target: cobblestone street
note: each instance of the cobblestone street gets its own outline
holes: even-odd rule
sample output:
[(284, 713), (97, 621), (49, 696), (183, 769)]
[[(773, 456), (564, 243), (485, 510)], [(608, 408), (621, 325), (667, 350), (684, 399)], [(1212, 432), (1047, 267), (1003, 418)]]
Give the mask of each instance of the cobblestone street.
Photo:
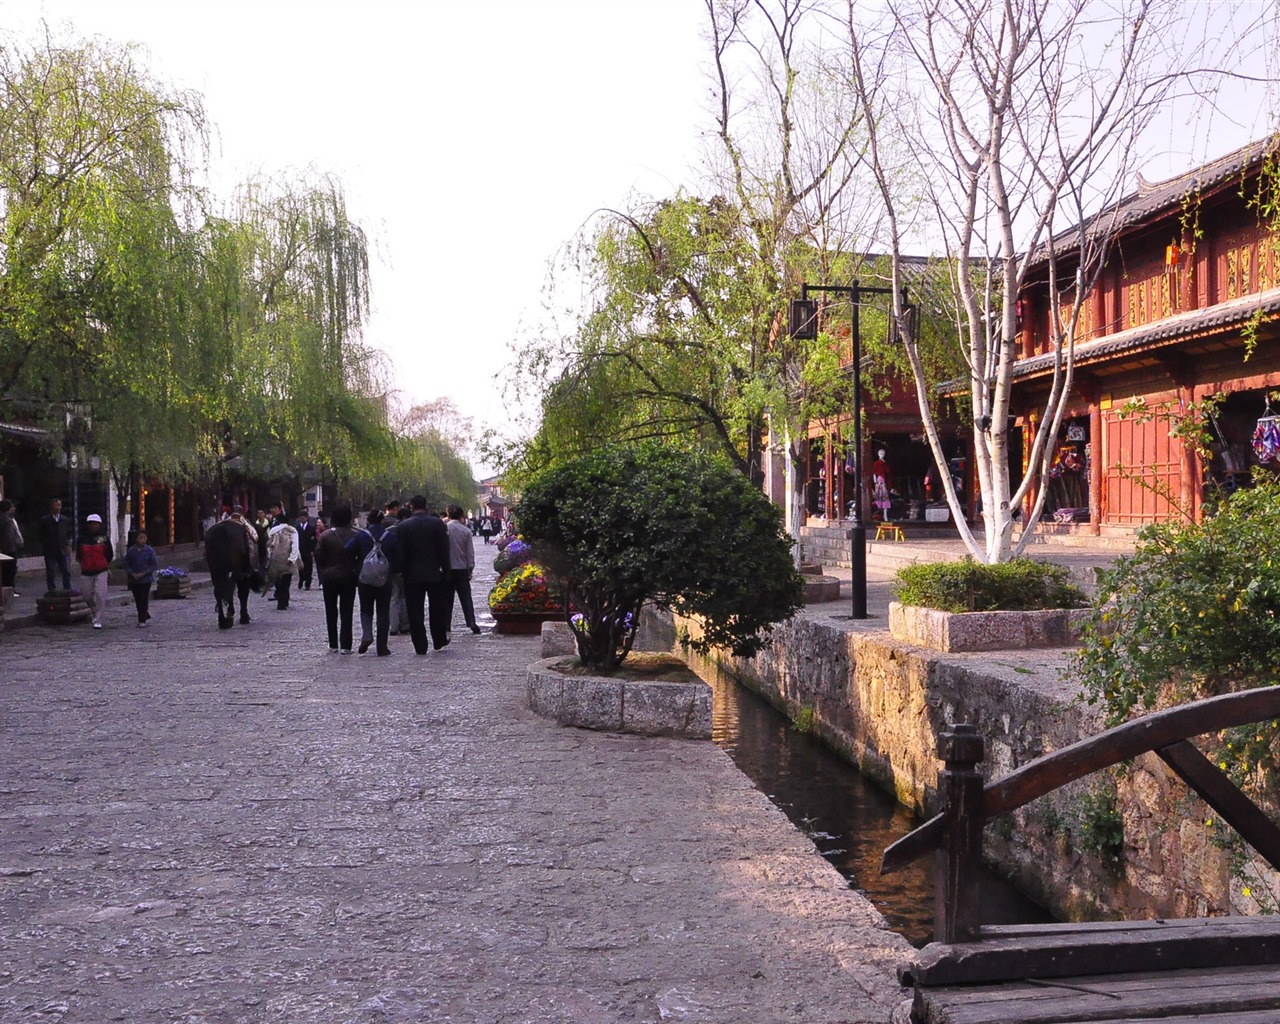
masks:
[[(539, 654), (536, 637), (471, 636), (457, 617), (450, 647), (418, 658), (404, 636), (392, 638), (392, 657), (342, 656), (327, 651), (319, 590), (299, 593), (286, 613), (254, 597), (251, 624), (219, 632), (209, 590), (154, 603), (152, 629), (135, 629), (131, 607), (109, 607), (106, 629), (33, 627), (0, 635), (0, 1022), (335, 1022), (886, 1021), (901, 997), (892, 972), (909, 948), (713, 744), (566, 730), (528, 713), (524, 667)], [(481, 609), (491, 575), (480, 572), (474, 588)], [(477, 545), (478, 562), (487, 569), (493, 549)]]

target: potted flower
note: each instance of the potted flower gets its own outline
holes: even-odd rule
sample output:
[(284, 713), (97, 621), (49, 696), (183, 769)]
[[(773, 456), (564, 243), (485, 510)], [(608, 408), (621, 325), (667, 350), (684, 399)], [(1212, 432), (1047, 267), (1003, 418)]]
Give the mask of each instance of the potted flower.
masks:
[(172, 599), (185, 598), (190, 591), (191, 579), (185, 570), (170, 566), (155, 572), (156, 584), (155, 597), (165, 599)]
[(557, 586), (549, 580), (543, 566), (533, 561), (526, 561), (507, 572), (497, 583), (489, 594), (489, 606), (494, 617), (497, 633), (518, 633), (537, 634), (543, 622), (563, 619), (565, 612), (564, 602)]
[(494, 568), (500, 577), (505, 575), (513, 569), (530, 561), (533, 557), (533, 550), (531, 545), (524, 541), (517, 538), (503, 544), (499, 553), (494, 560)]

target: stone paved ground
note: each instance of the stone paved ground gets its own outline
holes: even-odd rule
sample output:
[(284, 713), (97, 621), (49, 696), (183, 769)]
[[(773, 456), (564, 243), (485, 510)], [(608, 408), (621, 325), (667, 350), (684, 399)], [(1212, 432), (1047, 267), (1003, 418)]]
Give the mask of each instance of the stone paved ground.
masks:
[(209, 592), (155, 605), (153, 629), (135, 629), (129, 608), (112, 607), (105, 629), (32, 627), (0, 635), (0, 1023), (29, 1022), (416, 1022), (885, 1022), (901, 997), (892, 971), (910, 950), (710, 742), (686, 742), (565, 730), (527, 712), (524, 666), (537, 655), (537, 639), (456, 633), (447, 650), (418, 658), (400, 636), (389, 658), (332, 655), (325, 646), (319, 591), (303, 593), (286, 614), (256, 600), (253, 624), (219, 633)]

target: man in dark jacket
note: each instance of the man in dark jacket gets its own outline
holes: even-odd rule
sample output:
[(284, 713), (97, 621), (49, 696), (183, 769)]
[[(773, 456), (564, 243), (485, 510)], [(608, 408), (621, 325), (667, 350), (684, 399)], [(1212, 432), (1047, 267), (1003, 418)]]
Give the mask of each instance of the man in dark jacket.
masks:
[(318, 537), (317, 524), (310, 519), (308, 508), (304, 507), (299, 512), (296, 524), (299, 551), (301, 558), (301, 567), (298, 578), (298, 590), (310, 589), (313, 576), (313, 563)]
[(37, 524), (37, 538), (44, 558), (48, 591), (54, 591), (56, 574), (60, 571), (64, 590), (71, 590), (70, 560), (73, 535), (73, 527), (70, 518), (62, 515), (62, 504), (60, 499), (54, 498), (51, 503), (50, 513), (42, 517)]
[(448, 634), (452, 609), (452, 589), (449, 576), (450, 551), (447, 527), (441, 519), (427, 512), (427, 502), (424, 496), (416, 495), (411, 499), (412, 515), (384, 535), (384, 549), (394, 569), (403, 573), (403, 586), (412, 640), (416, 653), (427, 654), (428, 639), (424, 613), (424, 602), (428, 608), (431, 642), (438, 652), (449, 643)]

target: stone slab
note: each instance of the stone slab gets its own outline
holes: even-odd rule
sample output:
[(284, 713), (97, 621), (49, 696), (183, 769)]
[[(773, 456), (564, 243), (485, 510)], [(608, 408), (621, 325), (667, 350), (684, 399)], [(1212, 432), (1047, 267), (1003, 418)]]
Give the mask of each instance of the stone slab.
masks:
[(1090, 612), (1086, 609), (1054, 609), (1039, 611), (1001, 611), (954, 613), (891, 602), (889, 606), (889, 632), (895, 640), (948, 653), (993, 651), (1068, 646), (1077, 642), (1080, 628)]
[[(339, 656), (326, 648), (321, 591), (294, 592), (287, 613), (252, 597), (253, 623), (219, 632), (210, 597), (154, 605), (151, 628), (137, 629), (129, 608), (112, 607), (103, 631), (30, 626), (5, 636), (0, 654), (0, 1019), (4, 1024), (203, 1021), (207, 1024), (499, 1024), (619, 1024), (782, 1022), (885, 1024), (904, 997), (894, 970), (913, 951), (722, 751), (710, 743), (561, 728), (527, 709), (527, 667), (538, 656), (538, 638), (470, 634), (456, 610), (451, 645), (418, 657), (404, 634), (390, 638), (391, 657)], [(478, 594), (493, 578), (479, 565), (473, 586)]]

